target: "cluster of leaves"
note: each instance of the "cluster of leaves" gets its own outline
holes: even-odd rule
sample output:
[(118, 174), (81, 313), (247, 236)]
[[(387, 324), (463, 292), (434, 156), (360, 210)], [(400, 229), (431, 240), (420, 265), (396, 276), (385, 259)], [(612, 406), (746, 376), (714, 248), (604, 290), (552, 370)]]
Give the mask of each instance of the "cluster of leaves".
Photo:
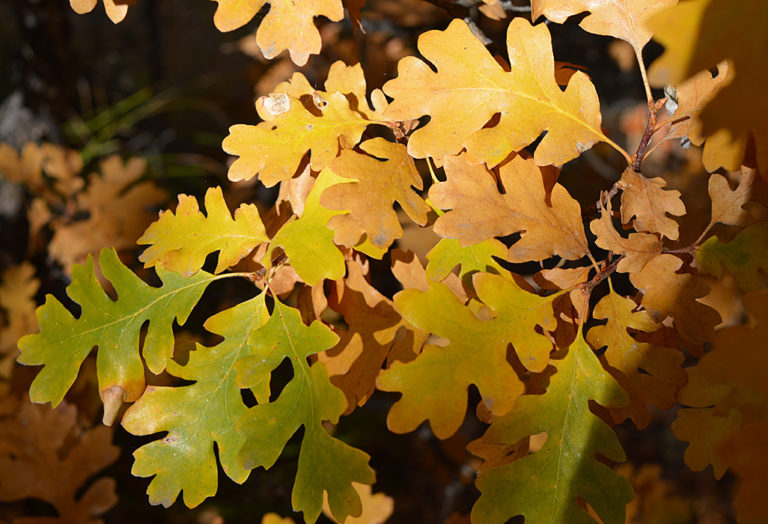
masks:
[[(641, 430), (656, 410), (682, 405), (672, 430), (689, 444), (685, 459), (693, 470), (712, 465), (717, 477), (730, 469), (739, 479), (734, 504), (740, 523), (765, 522), (768, 516), (760, 498), (767, 456), (760, 448), (768, 434), (765, 339), (768, 320), (765, 190), (768, 149), (761, 61), (768, 51), (762, 2), (713, 0), (592, 1), (532, 0), (530, 18), (509, 12), (505, 58), (491, 55), (474, 27), (459, 19), (419, 37), (420, 56), (401, 59), (396, 78), (368, 94), (361, 67), (334, 63), (321, 91), (298, 72), (257, 101), (259, 125), (234, 125), (222, 146), (235, 157), (228, 178), (281, 187), (277, 204), (267, 213), (246, 202), (231, 214), (220, 188), (209, 188), (202, 207), (196, 198), (180, 194), (176, 211), (165, 211), (139, 238), (145, 268), (154, 267), (163, 285), (151, 287), (121, 263), (113, 249), (101, 250), (98, 263), (116, 298), (101, 288), (92, 257), (73, 267), (68, 294), (82, 309), (77, 317), (50, 295), (37, 313), (41, 332), (21, 338), (19, 363), (43, 366), (29, 389), (33, 402), (60, 404), (89, 353), (97, 347), (97, 377), (107, 425), (116, 419), (122, 402), (132, 403), (121, 419), (124, 429), (136, 435), (166, 434), (134, 451), (133, 474), (150, 480), (149, 502), (169, 506), (183, 492), (184, 503), (194, 507), (217, 492), (217, 459), (229, 479), (242, 484), (254, 468), (273, 466), (290, 438), (303, 428), (292, 502), (308, 522), (316, 521), (327, 498), (327, 510), (338, 522), (364, 513), (360, 487), (376, 480), (367, 454), (334, 437), (333, 425), (370, 399), (375, 390), (400, 393), (386, 420), (391, 432), (408, 433), (427, 421), (438, 439), (453, 436), (467, 416), (469, 387), (480, 392), (476, 415), (488, 428), (467, 449), (481, 460), (475, 481), (480, 494), (470, 514), (475, 522), (503, 522), (519, 514), (529, 521), (624, 523), (634, 488), (610, 464), (626, 459), (612, 426), (629, 418)], [(635, 53), (647, 95), (647, 125), (633, 155), (604, 133), (597, 90), (588, 75), (555, 62), (548, 24), (589, 12), (579, 23), (585, 31), (625, 40)], [(702, 147), (703, 166), (709, 174), (710, 220), (692, 243), (682, 245), (683, 194), (642, 173), (646, 157), (663, 142), (681, 138)], [(345, 4), (354, 20), (365, 2), (272, 0), (255, 38), (267, 59), (287, 48), (297, 65), (321, 47), (314, 16), (341, 19)], [(227, 277), (252, 282), (255, 297), (212, 315), (203, 326), (222, 341), (196, 347), (184, 365), (174, 360), (174, 322), (182, 326), (208, 286)], [(624, 162), (590, 211), (559, 180), (562, 167), (600, 142), (617, 151)], [(707, 274), (718, 277), (731, 274), (750, 321), (717, 329), (722, 317), (710, 304)], [(266, 3), (218, 0), (214, 21), (221, 31), (241, 27)], [(425, 262), (395, 246), (406, 226), (428, 229), (439, 237)], [(388, 256), (402, 289), (390, 300), (371, 285), (369, 260)], [(166, 372), (187, 382), (179, 386), (146, 386), (144, 365), (154, 374)], [(642, 51), (653, 36), (666, 48), (647, 73)], [(274, 391), (273, 373), (286, 361), (293, 375), (281, 391)], [(218, 252), (213, 273), (202, 270), (207, 257)], [(650, 84), (665, 88), (666, 97), (655, 100)], [(96, 2), (71, 2), (78, 10), (92, 9)], [(241, 390), (250, 390), (256, 405), (245, 404)], [(104, 0), (109, 14), (126, 6)], [(530, 274), (531, 261), (547, 268)], [(344, 322), (328, 322), (329, 309)]]

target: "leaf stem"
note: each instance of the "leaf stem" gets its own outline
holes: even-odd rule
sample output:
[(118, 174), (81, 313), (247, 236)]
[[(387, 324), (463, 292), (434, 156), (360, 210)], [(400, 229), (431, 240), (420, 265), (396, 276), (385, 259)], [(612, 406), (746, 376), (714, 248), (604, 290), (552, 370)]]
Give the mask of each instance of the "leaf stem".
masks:
[(648, 79), (646, 68), (642, 56), (642, 51), (633, 46), (638, 63), (649, 107), (653, 107), (654, 101), (650, 85)]

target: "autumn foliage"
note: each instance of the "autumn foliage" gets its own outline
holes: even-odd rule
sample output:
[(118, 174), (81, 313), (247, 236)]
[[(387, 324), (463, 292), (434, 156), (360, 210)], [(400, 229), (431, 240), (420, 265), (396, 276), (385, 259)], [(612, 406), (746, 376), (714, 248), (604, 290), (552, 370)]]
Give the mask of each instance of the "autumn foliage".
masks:
[[(256, 100), (257, 125), (233, 124), (221, 147), (233, 158), (227, 172), (230, 182), (280, 188), (272, 208), (248, 201), (233, 210), (227, 188), (210, 187), (201, 199), (185, 194), (158, 217), (147, 210), (166, 202), (167, 192), (141, 177), (144, 162), (108, 157), (86, 180), (78, 154), (52, 145), (0, 146), (0, 173), (35, 195), (29, 212), (30, 238), (52, 230), (47, 252), (72, 275), (66, 291), (77, 313), (50, 294), (32, 316), (38, 283), (29, 264), (7, 268), (0, 291), (0, 377), (11, 377), (13, 362), (40, 367), (28, 391), (33, 405), (14, 399), (0, 405), (0, 501), (31, 496), (51, 501), (62, 518), (96, 517), (113, 503), (112, 480), (96, 481), (77, 502), (71, 499), (82, 481), (115, 459), (104, 426), (78, 433), (65, 398), (84, 372), (98, 383), (104, 422), (153, 439), (133, 451), (132, 475), (148, 478), (148, 502), (169, 507), (179, 498), (191, 509), (216, 494), (223, 476), (242, 484), (256, 468), (271, 469), (295, 434), (300, 435), (291, 503), (305, 521), (314, 523), (323, 511), (337, 522), (383, 522), (393, 510), (391, 498), (370, 492), (377, 479), (367, 451), (346, 443), (335, 425), (383, 392), (388, 392), (387, 429), (400, 435), (426, 426), (439, 439), (451, 439), (471, 417), (484, 429), (467, 444), (477, 496), (468, 518), (477, 523), (503, 523), (521, 514), (526, 523), (690, 522), (690, 513), (653, 466), (629, 466), (620, 437), (630, 427), (643, 431), (660, 412), (686, 447), (684, 461), (691, 470), (734, 475), (733, 511), (740, 524), (768, 523), (764, 495), (768, 432), (768, 214), (768, 103), (764, 93), (768, 39), (766, 11), (760, 0), (532, 1), (528, 12), (510, 1), (472, 1), (471, 15), (418, 36), (418, 55), (399, 59), (396, 76), (371, 91), (362, 66), (333, 62), (321, 87), (298, 71)], [(258, 18), (255, 40), (265, 60), (285, 52), (299, 66), (323, 48), (317, 17), (364, 26), (365, 0), (217, 0), (213, 23), (221, 32), (237, 29)], [(607, 130), (601, 110), (600, 79), (577, 65), (556, 61), (550, 28), (578, 15), (582, 31), (614, 38), (635, 61), (637, 81), (646, 95), (635, 136)], [(204, 312), (202, 326), (189, 326), (204, 293), (233, 278), (252, 291), (251, 298)], [(71, 492), (58, 492), (40, 479), (33, 491), (14, 490), (6, 472), (26, 460), (25, 475), (39, 475), (46, 459), (71, 481)], [(583, 190), (568, 169), (595, 156), (608, 171), (601, 186)], [(18, 449), (32, 419), (48, 436), (35, 456), (17, 455)], [(503, 20), (507, 38), (490, 49), (476, 18)], [(219, 342), (197, 341), (184, 359), (176, 353), (181, 332), (202, 328)], [(132, 1), (103, 0), (103, 9), (115, 23), (130, 15)], [(398, 291), (390, 298), (373, 280), (383, 264)], [(135, 243), (142, 249), (135, 272), (117, 254)], [(647, 69), (643, 51), (653, 39), (664, 49)], [(407, 247), (415, 231), (427, 238), (422, 255)], [(86, 13), (102, 2), (70, 0), (73, 10)], [(668, 167), (673, 156), (700, 188)], [(171, 376), (163, 385), (147, 384), (147, 374)], [(276, 390), (278, 367), (291, 377)], [(56, 454), (70, 431), (68, 455)], [(95, 352), (95, 367), (81, 368)]]

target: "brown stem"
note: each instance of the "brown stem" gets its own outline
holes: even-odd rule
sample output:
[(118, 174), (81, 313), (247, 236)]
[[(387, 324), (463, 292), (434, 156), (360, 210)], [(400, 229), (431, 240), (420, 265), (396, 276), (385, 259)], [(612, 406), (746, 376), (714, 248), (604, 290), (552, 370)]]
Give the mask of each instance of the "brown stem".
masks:
[(615, 272), (618, 265), (625, 255), (620, 255), (619, 257), (599, 271), (591, 280), (585, 283), (583, 288), (586, 293), (591, 293), (593, 289), (614, 272)]

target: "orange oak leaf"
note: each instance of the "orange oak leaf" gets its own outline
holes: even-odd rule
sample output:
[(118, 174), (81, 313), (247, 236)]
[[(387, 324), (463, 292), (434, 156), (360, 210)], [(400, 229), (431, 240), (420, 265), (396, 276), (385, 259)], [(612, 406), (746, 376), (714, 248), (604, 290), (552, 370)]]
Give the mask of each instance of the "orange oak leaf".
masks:
[(650, 77), (658, 85), (675, 84), (703, 70), (714, 67), (724, 60), (728, 60), (728, 72), (721, 89), (701, 111), (702, 134), (708, 137), (721, 132), (722, 155), (711, 162), (708, 168), (724, 167), (730, 171), (737, 170), (742, 159), (729, 153), (729, 149), (743, 150), (747, 132), (755, 130), (757, 139), (758, 164), (764, 168), (768, 163), (768, 104), (762, 88), (767, 79), (764, 64), (768, 56), (768, 35), (764, 30), (768, 20), (763, 0), (743, 0), (735, 3), (727, 0), (690, 0), (666, 9), (649, 18), (648, 23), (656, 38), (665, 48), (665, 53), (651, 66)]
[[(104, 425), (82, 432), (77, 426), (77, 411), (74, 406), (63, 403), (54, 411), (48, 406), (35, 405), (25, 401), (19, 404), (17, 410), (10, 416), (0, 417), (0, 501), (15, 501), (31, 498), (43, 500), (52, 505), (58, 514), (57, 522), (77, 522), (102, 523), (99, 517), (116, 504), (115, 482), (112, 478), (103, 477), (90, 484), (81, 495), (80, 491), (90, 478), (116, 460), (119, 455), (119, 448), (111, 444), (112, 430)], [(38, 518), (35, 522), (54, 521), (48, 517)], [(22, 521), (33, 522), (31, 517)]]
[(38, 326), (35, 312), (37, 305), (34, 298), (40, 285), (39, 280), (35, 278), (35, 268), (29, 262), (23, 262), (22, 264), (5, 269), (0, 280), (0, 378), (9, 378), (12, 372), (14, 361), (18, 355), (17, 340), (23, 336), (35, 332)]
[(389, 366), (395, 359), (405, 362), (414, 359), (429, 334), (412, 329), (406, 329), (400, 315), (395, 309), (391, 301), (382, 295), (367, 281), (360, 265), (353, 261), (347, 261), (347, 278), (337, 282), (328, 299), (328, 306), (342, 315), (348, 327), (336, 330), (340, 338), (336, 346), (318, 355), (319, 360), (324, 363), (333, 384), (342, 390), (347, 398), (347, 413), (365, 404), (375, 389), (375, 381), (385, 361)]
[(636, 172), (631, 168), (626, 168), (618, 185), (622, 188), (621, 205), (622, 223), (627, 224), (634, 218), (633, 227), (638, 231), (658, 233), (673, 240), (678, 240), (679, 231), (677, 222), (666, 215), (681, 216), (686, 212), (685, 206), (681, 200), (679, 191), (664, 189), (666, 181), (660, 177), (649, 179)]
[(563, 23), (567, 18), (589, 10), (589, 15), (582, 19), (579, 25), (585, 30), (596, 34), (615, 37), (629, 42), (638, 54), (651, 39), (652, 33), (644, 23), (646, 18), (664, 8), (676, 4), (677, 0), (541, 0), (532, 0), (532, 20), (535, 21), (542, 16), (557, 23)]
[[(432, 120), (411, 134), (408, 145), (409, 154), (416, 158), (432, 157), (439, 161), (466, 148), (471, 158), (488, 163), (493, 168), (512, 152), (521, 150), (536, 140), (543, 132), (547, 132), (536, 148), (534, 156), (538, 165), (562, 164), (578, 156), (596, 142), (607, 139), (602, 132), (598, 98), (594, 87), (586, 74), (575, 72), (564, 92), (554, 79), (554, 63), (549, 32), (544, 24), (533, 26), (522, 18), (514, 18), (508, 27), (507, 42), (511, 70), (506, 72), (473, 34), (465, 22), (454, 19), (445, 31), (430, 31), (421, 35), (418, 42), (419, 52), (436, 67), (436, 73), (426, 62), (414, 57), (406, 57), (398, 64), (398, 77), (386, 83), (383, 88), (385, 93), (394, 99), (383, 114), (395, 120), (407, 120), (429, 115)], [(498, 120), (494, 126), (486, 127), (496, 116)]]
[(582, 258), (587, 252), (588, 246), (581, 219), (581, 209), (579, 203), (571, 197), (563, 186), (555, 182), (557, 173), (554, 168), (537, 166), (532, 159), (517, 155), (498, 169), (498, 180), (505, 193), (500, 193), (495, 174), (483, 166), (468, 163), (465, 157), (446, 157), (445, 167), (447, 180), (431, 187), (429, 193), (430, 199), (438, 207), (449, 210), (435, 221), (434, 231), (445, 238), (458, 238), (463, 245), (475, 244), (492, 238), (521, 232), (521, 239), (511, 246), (507, 255), (508, 261), (519, 262), (545, 259), (556, 256), (572, 260)]
[(681, 391), (680, 402), (692, 408), (680, 410), (672, 428), (677, 438), (690, 443), (685, 454), (686, 463), (694, 470), (700, 470), (712, 463), (716, 478), (720, 477), (730, 468), (737, 476), (737, 491), (734, 503), (738, 515), (747, 517), (743, 522), (763, 522), (767, 517), (764, 503), (756, 504), (755, 495), (764, 488), (764, 475), (756, 470), (765, 466), (763, 450), (768, 428), (768, 383), (765, 379), (765, 371), (768, 367), (768, 353), (765, 342), (768, 332), (768, 290), (764, 289), (744, 295), (744, 305), (753, 322), (724, 328), (717, 333), (712, 350), (704, 355), (695, 367), (688, 368), (689, 382)]
[(656, 235), (644, 233), (632, 233), (626, 238), (622, 237), (615, 228), (611, 218), (612, 212), (611, 203), (607, 202), (607, 209), (602, 210), (601, 217), (592, 221), (590, 227), (592, 233), (596, 235), (596, 244), (600, 247), (615, 254), (624, 255), (617, 267), (617, 271), (632, 273), (638, 272), (651, 260), (658, 256), (662, 251), (662, 242)]
[(337, 524), (382, 524), (387, 521), (394, 511), (394, 500), (383, 492), (373, 494), (371, 485), (354, 482), (351, 484), (360, 497), (362, 505), (362, 513), (356, 517), (349, 516), (341, 522), (331, 514), (328, 502), (327, 492), (324, 493), (323, 512), (330, 519)]
[(665, 410), (670, 409), (676, 402), (676, 393), (688, 378), (681, 366), (685, 356), (678, 350), (640, 341), (631, 335), (637, 331), (650, 332), (656, 331), (659, 326), (646, 311), (638, 310), (634, 300), (611, 292), (598, 302), (592, 314), (595, 319), (606, 320), (606, 324), (593, 327), (587, 334), (586, 340), (596, 350), (607, 347), (603, 357), (608, 365), (608, 371), (627, 392), (631, 402), (638, 404), (630, 413), (637, 427), (643, 429), (650, 421), (650, 413), (646, 407), (646, 403)]
[[(104, 8), (106, 13), (112, 22), (116, 24), (122, 21), (126, 17), (129, 6), (134, 5), (136, 0), (103, 0)], [(70, 4), (73, 10), (79, 14), (84, 14), (93, 10), (97, 4), (97, 0), (70, 0)]]
[(711, 341), (714, 336), (714, 327), (720, 323), (720, 316), (714, 309), (697, 300), (707, 295), (709, 291), (709, 285), (702, 279), (687, 273), (677, 273), (683, 264), (682, 260), (671, 254), (661, 254), (648, 261), (639, 272), (630, 273), (630, 280), (637, 289), (644, 293), (642, 305), (655, 321), (662, 322), (668, 317), (672, 317), (676, 328), (681, 336), (697, 345)]
[(324, 16), (333, 21), (341, 21), (344, 15), (342, 0), (303, 0), (299, 2), (292, 0), (215, 0), (218, 4), (214, 17), (214, 25), (222, 32), (235, 30), (249, 22), (266, 3), (270, 4), (270, 9), (262, 21), (256, 33), (257, 44), (265, 58), (272, 59), (285, 49), (289, 51), (292, 61), (299, 66), (305, 65), (310, 54), (319, 54), (322, 44), (321, 37), (313, 22), (315, 16)]
[(325, 208), (337, 210), (349, 210), (348, 214), (338, 215), (330, 219), (328, 226), (337, 231), (336, 241), (342, 232), (342, 244), (350, 246), (357, 244), (362, 234), (366, 234), (373, 245), (379, 248), (388, 248), (395, 239), (402, 237), (403, 231), (393, 206), (396, 201), (412, 221), (422, 226), (426, 224), (429, 207), (413, 188), (422, 190), (422, 179), (404, 145), (390, 142), (382, 138), (375, 138), (362, 143), (360, 147), (367, 155), (346, 149), (331, 163), (330, 168), (334, 173), (355, 182), (331, 186), (323, 192), (320, 202)]
[[(222, 145), (226, 152), (240, 157), (230, 166), (228, 175), (231, 181), (248, 180), (257, 174), (263, 184), (269, 187), (293, 177), (306, 153), (310, 151), (310, 165), (314, 171), (322, 171), (339, 153), (340, 148), (352, 148), (359, 141), (365, 128), (371, 123), (361, 111), (370, 111), (365, 97), (361, 95), (359, 75), (337, 61), (333, 68), (326, 85), (333, 87), (334, 91), (322, 92), (315, 90), (301, 73), (295, 73), (289, 82), (281, 83), (272, 94), (258, 98), (256, 105), (259, 115), (264, 121), (255, 126), (240, 124), (232, 126)], [(343, 86), (345, 78), (349, 83)]]
[(739, 184), (735, 189), (731, 189), (727, 179), (720, 174), (712, 174), (709, 179), (708, 186), (709, 195), (712, 202), (711, 226), (717, 223), (734, 226), (746, 226), (750, 219), (750, 215), (744, 207), (750, 200), (752, 196), (752, 187), (755, 176), (755, 170), (742, 165), (740, 172)]
[(89, 215), (86, 220), (67, 221), (60, 220), (53, 223), (55, 233), (49, 245), (49, 253), (67, 269), (74, 263), (83, 262), (88, 254), (96, 254), (102, 247), (111, 246), (118, 250), (131, 248), (147, 226), (156, 219), (156, 214), (151, 210), (167, 200), (168, 194), (153, 183), (148, 181), (136, 183), (146, 170), (146, 160), (133, 158), (125, 163), (116, 155), (103, 160), (100, 165), (101, 175), (95, 173), (90, 175), (87, 189), (77, 196), (77, 209)]
[(702, 131), (702, 123), (699, 117), (701, 111), (725, 85), (729, 77), (729, 63), (724, 61), (717, 65), (717, 71), (715, 76), (708, 70), (701, 71), (674, 87), (670, 86), (664, 87), (669, 99), (666, 106), (668, 110), (673, 109), (667, 138), (681, 138), (686, 137), (696, 146), (703, 146), (702, 163), (707, 171), (715, 171), (721, 166), (738, 166), (744, 157), (746, 141), (742, 140), (733, 143), (730, 133), (724, 129), (718, 130), (707, 138)]

